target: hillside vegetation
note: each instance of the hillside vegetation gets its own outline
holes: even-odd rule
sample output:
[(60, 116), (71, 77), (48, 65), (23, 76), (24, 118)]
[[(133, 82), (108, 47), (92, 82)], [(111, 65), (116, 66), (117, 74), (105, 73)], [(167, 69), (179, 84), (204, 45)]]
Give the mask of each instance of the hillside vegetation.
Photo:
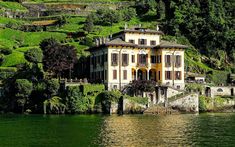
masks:
[[(66, 13), (62, 15), (49, 11), (46, 15), (38, 17), (24, 17), (20, 18), (17, 16), (13, 17), (6, 15), (6, 11), (11, 10), (11, 11), (22, 12), (22, 15), (28, 11), (24, 4), (14, 2), (0, 1), (0, 50), (8, 50), (7, 54), (1, 51), (0, 62), (1, 67), (14, 67), (27, 61), (24, 58), (23, 53), (32, 48), (38, 47), (40, 42), (46, 38), (55, 38), (64, 44), (75, 45), (78, 57), (87, 55), (84, 50), (88, 47), (93, 45), (93, 39), (98, 37), (107, 36), (123, 29), (126, 23), (130, 27), (139, 25), (140, 24), (144, 27), (155, 29), (157, 24), (165, 34), (163, 39), (184, 44), (189, 46), (185, 54), (186, 70), (207, 75), (207, 79), (217, 84), (222, 82), (226, 84), (226, 80), (221, 81), (219, 76), (227, 77), (227, 74), (235, 71), (234, 65), (235, 61), (235, 50), (234, 46), (235, 38), (234, 26), (235, 22), (234, 14), (235, 2), (232, 0), (207, 0), (203, 1), (195, 0), (190, 1), (176, 0), (136, 0), (134, 5), (127, 7), (122, 7), (117, 10), (101, 9), (96, 11), (92, 11), (86, 16), (82, 16), (78, 14)], [(122, 2), (125, 0), (64, 0), (60, 1), (56, 0), (24, 0), (24, 2), (41, 3), (54, 3), (58, 4), (63, 3), (72, 4), (82, 2), (90, 3), (97, 2), (107, 2), (107, 9), (109, 2)], [(45, 21), (54, 22), (50, 24)], [(62, 9), (60, 13), (65, 12)]]

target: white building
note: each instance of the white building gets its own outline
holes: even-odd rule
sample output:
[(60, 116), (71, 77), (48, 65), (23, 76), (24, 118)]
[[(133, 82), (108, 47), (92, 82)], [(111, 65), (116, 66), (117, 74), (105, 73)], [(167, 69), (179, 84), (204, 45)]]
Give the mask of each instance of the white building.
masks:
[(97, 42), (97, 46), (90, 48), (89, 51), (91, 52), (90, 61), (91, 59), (90, 72), (90, 80), (97, 80), (104, 83), (107, 87), (107, 89), (122, 89), (125, 85), (129, 84), (133, 80), (154, 80), (160, 85), (171, 86), (178, 89), (183, 89), (185, 84), (184, 83), (184, 50), (186, 46), (174, 43), (161, 40), (161, 35), (164, 34), (160, 31), (152, 30), (141, 28), (136, 28), (132, 29), (126, 29), (118, 33), (113, 35), (113, 38), (109, 41), (103, 39)]

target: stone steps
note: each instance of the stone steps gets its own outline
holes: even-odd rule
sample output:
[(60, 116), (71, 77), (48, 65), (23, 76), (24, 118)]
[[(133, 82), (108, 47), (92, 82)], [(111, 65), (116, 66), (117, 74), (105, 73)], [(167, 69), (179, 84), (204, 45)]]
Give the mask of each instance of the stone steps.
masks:
[(172, 108), (160, 106), (159, 105), (155, 105), (153, 106), (152, 106), (148, 108), (144, 111), (144, 114), (154, 115), (158, 115), (171, 114), (178, 114), (179, 112), (175, 110), (172, 109)]

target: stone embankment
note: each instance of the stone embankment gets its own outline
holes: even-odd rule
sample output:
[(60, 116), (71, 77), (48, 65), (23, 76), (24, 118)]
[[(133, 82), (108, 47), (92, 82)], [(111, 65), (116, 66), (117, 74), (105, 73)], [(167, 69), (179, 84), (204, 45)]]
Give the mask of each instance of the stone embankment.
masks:
[(144, 114), (154, 115), (158, 115), (171, 114), (177, 114), (181, 113), (177, 110), (175, 110), (169, 107), (159, 106), (160, 105), (155, 105), (150, 107), (144, 111)]

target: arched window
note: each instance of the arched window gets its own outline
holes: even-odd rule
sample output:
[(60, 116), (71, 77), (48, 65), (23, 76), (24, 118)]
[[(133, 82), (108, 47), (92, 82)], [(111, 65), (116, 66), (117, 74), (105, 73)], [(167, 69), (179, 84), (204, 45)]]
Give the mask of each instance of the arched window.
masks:
[(222, 92), (224, 91), (220, 88), (216, 90), (218, 91), (216, 92)]

